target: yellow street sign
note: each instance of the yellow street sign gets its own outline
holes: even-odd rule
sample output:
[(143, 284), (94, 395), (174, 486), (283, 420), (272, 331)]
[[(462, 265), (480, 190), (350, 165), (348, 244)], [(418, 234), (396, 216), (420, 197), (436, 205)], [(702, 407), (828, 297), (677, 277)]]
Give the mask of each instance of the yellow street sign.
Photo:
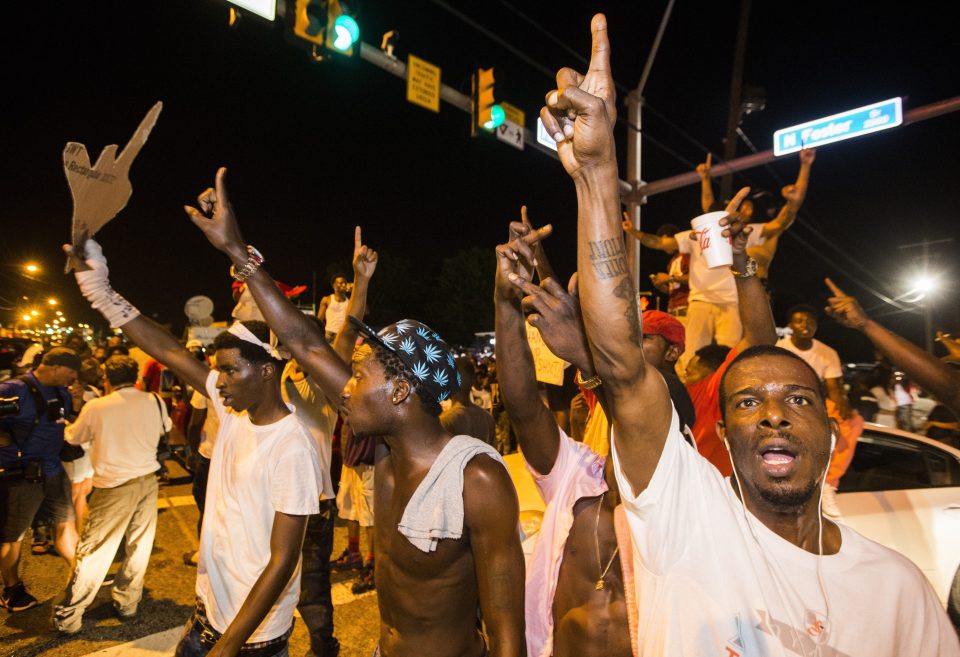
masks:
[(505, 102), (501, 102), (500, 105), (504, 112), (506, 121), (513, 123), (522, 128), (525, 126), (525, 113), (517, 107)]
[(407, 67), (407, 101), (435, 112), (439, 112), (440, 89), (441, 83), (441, 69), (434, 65), (411, 54), (408, 58)]

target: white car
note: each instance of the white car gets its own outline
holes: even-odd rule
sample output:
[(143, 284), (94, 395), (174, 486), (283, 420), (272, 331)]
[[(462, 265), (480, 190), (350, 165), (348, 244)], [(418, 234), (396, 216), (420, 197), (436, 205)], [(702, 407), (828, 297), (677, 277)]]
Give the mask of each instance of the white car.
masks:
[[(866, 422), (850, 465), (839, 486), (836, 501), (842, 513), (839, 520), (870, 539), (900, 552), (913, 561), (930, 581), (942, 603), (946, 605), (953, 579), (960, 566), (960, 451), (937, 441), (915, 434)], [(518, 452), (504, 457), (518, 492), (525, 552), (529, 560), (544, 508), (543, 500)]]
[(953, 579), (960, 566), (960, 451), (935, 440), (919, 435), (866, 422), (850, 466), (840, 482), (836, 499), (843, 516), (839, 520), (874, 541), (901, 552), (915, 563), (928, 578), (941, 601), (946, 604)]

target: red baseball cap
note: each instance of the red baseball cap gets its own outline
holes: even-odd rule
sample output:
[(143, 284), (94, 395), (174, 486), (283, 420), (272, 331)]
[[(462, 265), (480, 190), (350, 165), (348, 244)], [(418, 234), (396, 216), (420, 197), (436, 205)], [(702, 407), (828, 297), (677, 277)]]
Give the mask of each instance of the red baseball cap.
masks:
[(669, 343), (678, 347), (681, 353), (685, 350), (685, 327), (675, 317), (665, 312), (656, 310), (647, 310), (642, 313), (643, 333), (648, 334), (660, 335)]

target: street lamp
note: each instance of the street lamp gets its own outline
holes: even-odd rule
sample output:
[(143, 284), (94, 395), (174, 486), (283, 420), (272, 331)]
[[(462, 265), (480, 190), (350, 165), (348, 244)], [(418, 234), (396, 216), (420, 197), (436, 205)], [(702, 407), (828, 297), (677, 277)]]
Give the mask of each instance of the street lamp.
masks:
[(24, 268), (27, 272), (33, 274), (37, 273), (41, 270), (38, 265), (31, 263), (27, 263)]
[(29, 314), (23, 314), (20, 318), (24, 321), (30, 321), (32, 320), (32, 316)]
[(55, 306), (58, 304), (58, 300), (55, 298), (52, 297), (48, 298), (47, 303), (51, 306)]

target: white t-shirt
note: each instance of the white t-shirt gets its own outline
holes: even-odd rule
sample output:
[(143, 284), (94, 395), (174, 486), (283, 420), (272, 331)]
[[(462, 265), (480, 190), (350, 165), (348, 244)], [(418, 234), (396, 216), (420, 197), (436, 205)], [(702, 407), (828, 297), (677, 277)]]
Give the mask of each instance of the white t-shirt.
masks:
[(211, 402), (201, 392), (194, 390), (190, 400), (191, 407), (197, 410), (207, 410), (201, 430), (201, 441), (198, 447), (198, 451), (205, 459), (211, 459), (219, 427), (219, 419), (214, 411), (210, 410)]
[(156, 471), (160, 468), (157, 458), (157, 447), (161, 434), (171, 429), (172, 425), (164, 403), (158, 403), (155, 396), (132, 387), (125, 387), (100, 398), (92, 399), (84, 404), (76, 421), (65, 428), (65, 439), (72, 444), (92, 443), (88, 452), (93, 468), (93, 486), (99, 488), (113, 488), (133, 479)]
[[(690, 254), (689, 275), (689, 283), (690, 293), (687, 301), (700, 301), (717, 304), (737, 304), (738, 300), (735, 281), (728, 267), (708, 268), (699, 243), (689, 238), (693, 230), (685, 230), (675, 235), (680, 253)], [(747, 241), (748, 247), (763, 243), (762, 231), (763, 223), (755, 223)]]
[(874, 657), (960, 656), (957, 636), (933, 590), (918, 568), (903, 556), (865, 538), (841, 524), (842, 545), (838, 554), (820, 557), (830, 616), (824, 624), (826, 603), (817, 578), (817, 557), (778, 536), (750, 514), (749, 528), (744, 511), (728, 480), (684, 441), (676, 413), (658, 465), (647, 489), (635, 497), (617, 458), (615, 437), (611, 435), (615, 472), (633, 538), (638, 612), (639, 655), (646, 657), (758, 656), (867, 655)]
[[(220, 633), (227, 629), (270, 559), (270, 542), (275, 512), (297, 515), (318, 514), (321, 478), (315, 443), (293, 413), (270, 425), (253, 425), (246, 412), (237, 412), (224, 406), (216, 388), (217, 372), (212, 370), (205, 384), (211, 407), (220, 420), (220, 429), (211, 461), (206, 496), (204, 521), (202, 526), (196, 591), (205, 608), (209, 623)], [(284, 634), (291, 626), (300, 588), (300, 565), (263, 621), (246, 642), (263, 642)]]
[(337, 333), (342, 328), (347, 317), (349, 299), (345, 299), (341, 301), (337, 299), (336, 295), (330, 295), (324, 318), (325, 322), (324, 327), (326, 333)]
[(289, 361), (283, 373), (281, 380), (281, 391), (285, 402), (292, 407), (298, 418), (311, 434), (317, 447), (322, 480), (321, 499), (335, 499), (330, 471), (333, 437), (338, 417), (338, 411), (311, 377), (304, 372), (298, 371), (294, 361)]
[(776, 346), (787, 350), (799, 356), (813, 368), (821, 380), (841, 378), (843, 374), (840, 358), (836, 351), (819, 340), (813, 339), (811, 349), (801, 350), (795, 345), (790, 337), (784, 337), (777, 341)]

